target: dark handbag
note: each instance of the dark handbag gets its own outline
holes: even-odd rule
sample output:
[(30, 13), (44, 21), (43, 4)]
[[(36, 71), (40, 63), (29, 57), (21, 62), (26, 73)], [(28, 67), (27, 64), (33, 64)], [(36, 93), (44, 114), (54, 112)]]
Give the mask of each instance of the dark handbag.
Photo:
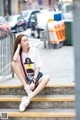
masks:
[(37, 77), (38, 81), (43, 75), (43, 73), (41, 72), (39, 72)]
[(37, 82), (43, 75), (43, 73), (41, 72), (39, 72), (37, 77), (36, 82), (37, 84)]

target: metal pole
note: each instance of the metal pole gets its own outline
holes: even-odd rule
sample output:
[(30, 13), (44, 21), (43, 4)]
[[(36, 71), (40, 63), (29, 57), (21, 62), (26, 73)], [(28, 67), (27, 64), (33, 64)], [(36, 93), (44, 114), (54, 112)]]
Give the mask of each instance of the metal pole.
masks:
[(0, 0), (0, 16), (4, 16), (4, 9), (3, 0)]
[(73, 35), (72, 38), (73, 36), (74, 46), (74, 50), (75, 64), (75, 89), (76, 103), (76, 109), (75, 107), (76, 111), (76, 120), (80, 120), (80, 0), (73, 0), (73, 13), (74, 19), (72, 27), (73, 29), (72, 28), (73, 32), (72, 31)]

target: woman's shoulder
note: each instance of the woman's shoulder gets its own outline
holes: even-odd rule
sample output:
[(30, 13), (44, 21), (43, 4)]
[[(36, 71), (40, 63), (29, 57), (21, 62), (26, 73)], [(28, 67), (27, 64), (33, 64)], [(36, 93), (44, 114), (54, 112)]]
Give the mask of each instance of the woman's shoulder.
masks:
[(38, 49), (34, 47), (30, 47), (30, 51), (36, 52)]

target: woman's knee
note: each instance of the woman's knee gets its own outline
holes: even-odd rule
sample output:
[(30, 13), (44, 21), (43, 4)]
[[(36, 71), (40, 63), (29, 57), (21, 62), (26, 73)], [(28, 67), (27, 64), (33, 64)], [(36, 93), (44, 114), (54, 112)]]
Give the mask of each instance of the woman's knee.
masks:
[(43, 76), (43, 81), (49, 82), (50, 78), (50, 76), (46, 75)]
[(12, 68), (17, 67), (17, 62), (12, 61), (11, 66), (12, 64)]
[(46, 75), (46, 78), (49, 83), (50, 77), (51, 76)]

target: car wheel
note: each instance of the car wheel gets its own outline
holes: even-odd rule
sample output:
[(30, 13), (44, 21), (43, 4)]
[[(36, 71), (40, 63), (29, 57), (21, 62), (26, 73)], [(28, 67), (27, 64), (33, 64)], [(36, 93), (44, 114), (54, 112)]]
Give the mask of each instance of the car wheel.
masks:
[(23, 27), (23, 30), (27, 30), (25, 29), (27, 28), (25, 24)]
[(16, 33), (18, 33), (19, 32), (19, 28), (17, 26), (16, 28)]

